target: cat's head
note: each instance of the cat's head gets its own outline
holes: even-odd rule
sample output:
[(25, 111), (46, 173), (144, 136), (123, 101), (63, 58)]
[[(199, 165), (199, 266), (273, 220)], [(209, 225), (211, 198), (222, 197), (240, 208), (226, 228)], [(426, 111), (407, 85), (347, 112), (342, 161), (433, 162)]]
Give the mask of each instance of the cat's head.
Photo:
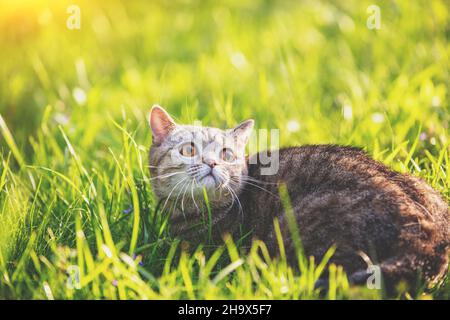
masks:
[(210, 203), (215, 207), (227, 206), (234, 201), (241, 189), (247, 173), (247, 169), (245, 153), (245, 148), (254, 125), (254, 120), (246, 120), (234, 128), (224, 130), (208, 127), (177, 124), (167, 112), (159, 106), (153, 106), (149, 120), (152, 132), (153, 142), (150, 151), (150, 169), (152, 177), (152, 185), (156, 195), (160, 198), (168, 198), (177, 208), (194, 208), (203, 198), (203, 189), (206, 190)]

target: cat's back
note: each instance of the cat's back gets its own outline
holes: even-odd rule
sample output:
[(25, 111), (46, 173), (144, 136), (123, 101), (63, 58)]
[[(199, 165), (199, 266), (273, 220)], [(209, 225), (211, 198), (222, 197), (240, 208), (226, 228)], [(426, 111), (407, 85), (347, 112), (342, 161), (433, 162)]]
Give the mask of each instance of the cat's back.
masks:
[[(354, 147), (331, 145), (304, 145), (306, 146), (284, 148), (272, 153), (263, 152), (256, 155), (249, 161), (249, 175), (259, 181), (266, 182), (265, 187), (275, 191), (282, 182), (288, 187), (289, 195), (294, 199), (303, 199), (327, 194), (334, 198), (339, 198), (338, 202), (342, 204), (347, 201), (353, 203), (357, 198), (361, 198), (361, 204), (370, 204), (369, 200), (378, 199), (385, 201), (384, 208), (378, 208), (378, 214), (391, 213), (394, 208), (401, 212), (409, 212), (413, 208), (421, 211), (428, 220), (442, 224), (448, 237), (449, 229), (449, 210), (448, 205), (441, 195), (420, 178), (394, 171), (382, 163), (373, 159), (364, 150)], [(278, 163), (277, 170), (268, 175), (264, 174), (264, 169), (268, 166), (261, 163), (260, 158), (270, 158)], [(316, 197), (315, 202), (319, 202), (320, 198)], [(372, 207), (370, 211), (375, 211)]]
[[(329, 187), (336, 191), (341, 189), (352, 188), (372, 178), (377, 177), (381, 179), (372, 182), (384, 183), (383, 179), (390, 179), (400, 174), (390, 170), (385, 166), (369, 157), (363, 150), (355, 147), (351, 147), (335, 145), (307, 145), (299, 147), (290, 147), (281, 149), (276, 153), (270, 153), (270, 157), (275, 161), (279, 161), (278, 171), (273, 175), (268, 175), (265, 179), (272, 180), (282, 181), (288, 184), (295, 183), (298, 191), (304, 192), (315, 191), (319, 189), (325, 189)], [(251, 174), (261, 175), (261, 168), (265, 167), (258, 160), (256, 166), (250, 166)], [(260, 157), (261, 153), (257, 156)]]
[[(249, 160), (249, 176), (268, 183), (285, 183), (294, 194), (306, 195), (323, 191), (332, 191), (336, 193), (343, 191), (365, 191), (369, 189), (381, 193), (400, 193), (424, 206), (429, 210), (436, 210), (441, 211), (448, 208), (447, 204), (438, 193), (422, 180), (416, 177), (394, 171), (382, 163), (373, 159), (362, 149), (354, 147), (334, 145), (304, 145), (306, 146), (284, 148), (275, 152), (265, 151), (255, 155)], [(278, 163), (278, 169), (268, 174), (264, 174), (264, 168), (269, 167), (259, 160), (268, 158)]]

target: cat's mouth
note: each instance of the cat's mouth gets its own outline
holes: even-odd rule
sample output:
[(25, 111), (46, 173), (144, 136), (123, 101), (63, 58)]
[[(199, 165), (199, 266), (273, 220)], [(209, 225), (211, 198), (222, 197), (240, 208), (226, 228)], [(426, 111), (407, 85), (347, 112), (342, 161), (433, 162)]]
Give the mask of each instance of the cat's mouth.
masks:
[(211, 168), (208, 166), (204, 166), (202, 167), (193, 167), (188, 169), (187, 172), (195, 180), (197, 185), (197, 189), (201, 190), (201, 189), (205, 188), (209, 189), (218, 188), (223, 185), (226, 180), (225, 174), (220, 170), (216, 168)]
[(203, 176), (198, 180), (203, 186), (208, 187), (214, 187), (218, 185), (219, 183), (218, 179), (214, 176), (213, 172), (211, 171)]

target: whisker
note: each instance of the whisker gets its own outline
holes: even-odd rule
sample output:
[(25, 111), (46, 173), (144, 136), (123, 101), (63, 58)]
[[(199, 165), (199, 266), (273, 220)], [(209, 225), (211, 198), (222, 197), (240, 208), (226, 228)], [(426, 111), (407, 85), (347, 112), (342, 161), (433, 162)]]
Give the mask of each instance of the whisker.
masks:
[(227, 173), (219, 171), (218, 174), (220, 178), (221, 176), (222, 181), (219, 181), (219, 183), (217, 187), (216, 186), (216, 190), (220, 188), (226, 184), (224, 182), (229, 180), (229, 175)]
[(158, 166), (148, 165), (144, 167), (150, 168), (154, 168), (158, 169), (160, 168), (164, 169), (171, 168), (182, 168), (183, 166), (183, 164), (179, 164), (181, 165), (176, 165), (162, 166)]
[(186, 170), (187, 173), (193, 176), (200, 172), (204, 170), (203, 168), (197, 168), (190, 170), (191, 169)]
[(168, 196), (167, 197), (167, 198), (162, 209), (163, 212), (173, 192), (178, 185), (183, 182), (187, 179), (188, 179), (188, 177), (184, 177), (183, 179), (176, 183), (174, 187), (171, 190)]
[[(152, 177), (148, 177), (136, 178), (137, 181), (144, 182), (150, 182), (157, 179), (165, 179), (170, 177), (174, 175), (176, 174), (173, 174), (173, 175), (165, 176), (161, 175), (163, 176)], [(182, 173), (181, 171), (180, 173)]]
[(151, 181), (157, 179), (163, 179), (171, 177), (178, 174), (185, 173), (182, 171), (178, 171), (180, 172), (176, 172), (164, 174), (154, 177), (148, 178), (146, 178), (147, 181)]
[[(276, 195), (270, 191), (260, 186), (249, 181), (242, 180), (244, 186), (247, 185), (253, 186), (263, 191), (264, 191), (277, 198), (279, 198), (278, 195)], [(237, 184), (239, 182), (235, 181), (231, 178), (230, 180)]]
[(226, 186), (225, 187), (229, 193), (232, 197), (231, 199), (231, 203), (229, 207), (226, 209), (228, 210), (234, 205), (235, 201), (234, 196), (229, 189), (231, 187)]
[(186, 192), (188, 188), (189, 184), (190, 185), (189, 183), (190, 182), (186, 183), (186, 187), (182, 197), (181, 204), (181, 208), (183, 213), (184, 211), (184, 198), (186, 194)]
[(230, 186), (229, 188), (228, 186), (228, 189), (236, 200), (239, 206), (239, 212), (241, 215), (242, 220), (244, 218), (244, 214), (242, 205), (237, 195)]
[(200, 210), (196, 203), (195, 198), (193, 193), (194, 189), (193, 186), (194, 188), (194, 183), (197, 184), (197, 183), (195, 179), (193, 179), (191, 185), (191, 196), (193, 200), (193, 202), (197, 210), (200, 211)]
[[(172, 209), (176, 210), (176, 206), (178, 202), (179, 197), (181, 194), (184, 187), (188, 185), (189, 181), (188, 179), (185, 179), (185, 181), (183, 185), (179, 188), (179, 191), (175, 200), (174, 206), (173, 206), (174, 208)], [(182, 210), (182, 213), (185, 218), (184, 210)]]

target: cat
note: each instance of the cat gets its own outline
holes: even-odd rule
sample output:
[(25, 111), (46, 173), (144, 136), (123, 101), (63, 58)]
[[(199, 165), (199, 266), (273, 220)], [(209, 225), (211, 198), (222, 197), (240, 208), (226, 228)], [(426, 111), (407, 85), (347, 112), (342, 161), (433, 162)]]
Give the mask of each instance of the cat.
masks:
[[(295, 263), (297, 255), (279, 192), (281, 184), (285, 186), (299, 231), (304, 253), (320, 261), (331, 246), (336, 245), (336, 250), (330, 261), (345, 268), (351, 283), (364, 284), (368, 277), (368, 263), (375, 263), (380, 267), (387, 290), (392, 290), (401, 280), (412, 288), (423, 280), (431, 286), (441, 280), (448, 270), (448, 259), (450, 251), (449, 206), (436, 191), (419, 178), (396, 172), (369, 157), (363, 150), (353, 147), (330, 145), (311, 145), (283, 148), (276, 151), (279, 168), (274, 175), (261, 174), (265, 167), (260, 160), (262, 152), (246, 158), (245, 149), (254, 125), (254, 120), (247, 120), (230, 130), (177, 124), (163, 108), (154, 105), (149, 119), (153, 140), (149, 155), (150, 172), (153, 180), (152, 185), (155, 195), (159, 198), (162, 209), (170, 208), (169, 228), (174, 235), (195, 246), (206, 241), (221, 243), (223, 234), (228, 233), (237, 238), (250, 233), (247, 242), (254, 238), (264, 241), (272, 255), (278, 255), (278, 244), (274, 229), (274, 218), (278, 218), (287, 257), (291, 264)], [(203, 209), (206, 202), (213, 213), (208, 216)]]

